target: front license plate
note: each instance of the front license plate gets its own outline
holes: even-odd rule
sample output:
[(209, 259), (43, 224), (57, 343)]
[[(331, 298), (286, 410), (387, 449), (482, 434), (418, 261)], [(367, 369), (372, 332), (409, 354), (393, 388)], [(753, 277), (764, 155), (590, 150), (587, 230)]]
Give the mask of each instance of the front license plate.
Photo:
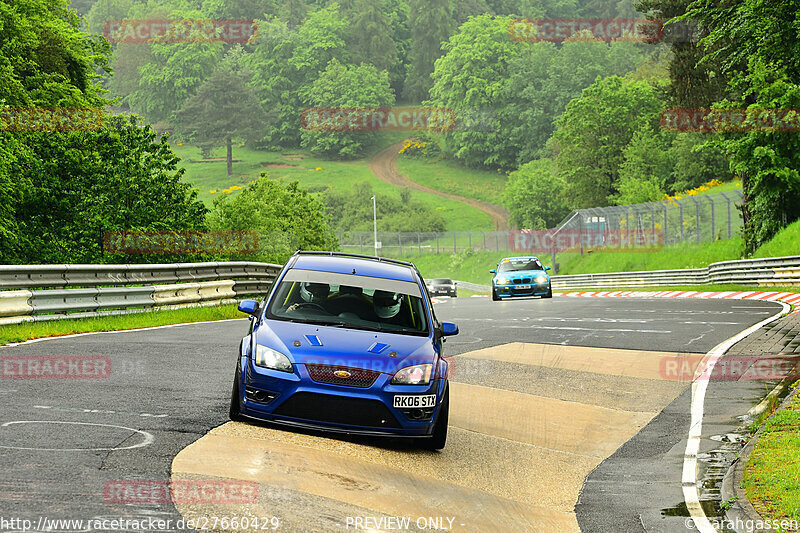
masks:
[(531, 285), (518, 285), (514, 287), (517, 289), (521, 289), (519, 290), (527, 289), (531, 289)]
[(423, 408), (434, 407), (436, 402), (436, 395), (394, 395), (393, 406), (396, 408)]

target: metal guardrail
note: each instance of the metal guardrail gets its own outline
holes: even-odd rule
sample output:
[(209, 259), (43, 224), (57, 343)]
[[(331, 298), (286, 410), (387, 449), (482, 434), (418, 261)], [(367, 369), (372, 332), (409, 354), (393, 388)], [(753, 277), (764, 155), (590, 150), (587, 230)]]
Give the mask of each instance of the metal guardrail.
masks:
[(552, 276), (551, 280), (553, 289), (591, 289), (617, 287), (667, 286), (714, 284), (736, 284), (766, 286), (791, 286), (800, 285), (800, 255), (774, 258), (728, 261), (713, 263), (706, 268), (588, 274)]
[(234, 302), (235, 297), (266, 293), (282, 266), (273, 264), (250, 262), (210, 262), (203, 263), (111, 265), (0, 265), (0, 325), (7, 324), (141, 312), (156, 308), (173, 308)]

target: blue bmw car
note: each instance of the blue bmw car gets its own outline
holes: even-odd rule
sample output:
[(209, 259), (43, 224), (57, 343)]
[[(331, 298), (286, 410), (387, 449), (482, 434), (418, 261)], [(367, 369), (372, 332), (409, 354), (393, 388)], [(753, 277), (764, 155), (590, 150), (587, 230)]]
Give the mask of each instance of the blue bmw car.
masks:
[(530, 256), (510, 257), (502, 259), (495, 268), (489, 271), (494, 274), (492, 281), (492, 300), (497, 301), (506, 298), (528, 296), (539, 296), (543, 298), (552, 298), (552, 292), (550, 278), (547, 272), (551, 267), (544, 267), (537, 257)]
[(257, 419), (284, 425), (352, 434), (417, 437), (424, 448), (442, 449), (446, 442), (449, 406), (448, 365), (442, 354), (443, 337), (458, 334), (457, 325), (437, 320), (422, 277), (412, 263), (352, 254), (321, 252), (298, 252), (285, 264), (265, 301), (244, 300), (239, 305), (240, 310), (251, 315), (250, 333), (242, 340), (234, 381), (229, 414), (232, 420)]

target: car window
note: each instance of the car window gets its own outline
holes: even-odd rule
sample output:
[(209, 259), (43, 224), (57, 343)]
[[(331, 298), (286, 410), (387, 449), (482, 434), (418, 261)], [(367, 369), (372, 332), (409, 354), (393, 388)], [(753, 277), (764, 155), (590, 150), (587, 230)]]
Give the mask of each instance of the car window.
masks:
[(515, 259), (502, 261), (498, 267), (498, 272), (511, 272), (516, 271), (539, 270), (543, 270), (544, 268), (538, 259)]
[(322, 325), (330, 325), (357, 329), (392, 332), (417, 335), (428, 335), (429, 325), (422, 299), (419, 295), (369, 286), (370, 281), (374, 282), (379, 279), (362, 276), (348, 276), (354, 281), (352, 285), (331, 283), (296, 281), (282, 281), (273, 295), (267, 310), (266, 318)]

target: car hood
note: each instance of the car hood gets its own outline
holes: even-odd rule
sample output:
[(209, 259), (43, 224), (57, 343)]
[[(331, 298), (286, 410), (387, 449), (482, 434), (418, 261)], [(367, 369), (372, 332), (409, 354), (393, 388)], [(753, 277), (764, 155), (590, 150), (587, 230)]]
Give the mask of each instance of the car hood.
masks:
[(256, 341), (260, 344), (277, 350), (289, 356), (293, 363), (334, 365), (375, 370), (389, 374), (393, 374), (401, 368), (417, 364), (433, 363), (435, 355), (433, 345), (429, 337), (396, 334), (272, 320), (267, 320), (258, 331)]
[(514, 278), (527, 277), (534, 278), (540, 275), (544, 275), (545, 277), (549, 277), (545, 271), (541, 270), (528, 270), (524, 271), (518, 271), (498, 273), (495, 277), (510, 278)]

